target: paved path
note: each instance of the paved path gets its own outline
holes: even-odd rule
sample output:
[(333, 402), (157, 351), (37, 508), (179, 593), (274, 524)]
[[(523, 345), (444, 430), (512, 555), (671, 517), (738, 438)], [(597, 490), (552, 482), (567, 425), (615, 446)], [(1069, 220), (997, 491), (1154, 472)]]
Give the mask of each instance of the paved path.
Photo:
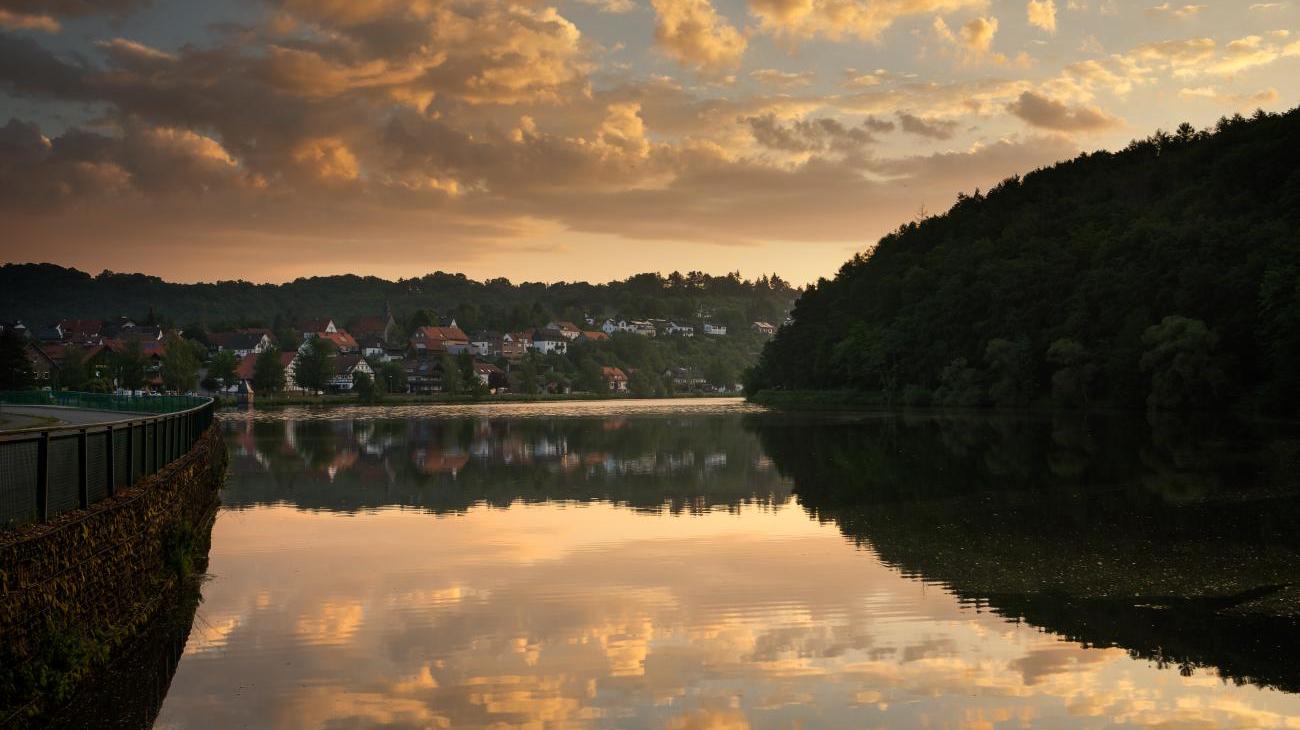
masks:
[(44, 426), (59, 427), (57, 426), (94, 424), (128, 419), (134, 415), (148, 415), (146, 414), (135, 414), (117, 411), (105, 411), (85, 410), (62, 407), (18, 405), (0, 405), (0, 431)]

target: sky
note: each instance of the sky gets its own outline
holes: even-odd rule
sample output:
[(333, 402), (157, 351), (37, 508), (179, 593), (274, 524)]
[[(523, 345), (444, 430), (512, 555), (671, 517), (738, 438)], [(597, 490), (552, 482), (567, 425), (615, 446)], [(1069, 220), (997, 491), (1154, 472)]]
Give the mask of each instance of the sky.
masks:
[(351, 273), (400, 278), (439, 270), (522, 281), (604, 281), (644, 271), (775, 273), (798, 284), (816, 281), (902, 223), (947, 209), (957, 196), (1090, 150), (1115, 148), (1185, 121), (1205, 128), (1226, 114), (1289, 110), (1300, 102), (1300, 0), (1169, 2), (1110, 0), (439, 0), (0, 0), (0, 261), (47, 261), (90, 271), (139, 271), (178, 281), (285, 281), (304, 276)]

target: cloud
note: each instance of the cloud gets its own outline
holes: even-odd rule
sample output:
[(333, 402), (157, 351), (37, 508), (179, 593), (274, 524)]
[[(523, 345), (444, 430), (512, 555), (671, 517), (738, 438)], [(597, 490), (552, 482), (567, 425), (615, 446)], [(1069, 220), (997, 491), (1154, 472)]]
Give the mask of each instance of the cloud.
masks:
[(810, 85), (815, 77), (815, 72), (811, 71), (801, 72), (785, 72), (774, 69), (756, 69), (749, 74), (754, 80), (766, 86), (781, 88), (790, 88)]
[(1121, 126), (1123, 121), (1095, 107), (1072, 106), (1033, 92), (1026, 91), (1015, 101), (1008, 105), (1008, 111), (1031, 126), (1063, 132), (1095, 132)]
[(762, 30), (772, 35), (794, 39), (805, 39), (820, 36), (839, 41), (848, 38), (872, 40), (901, 19), (932, 14), (944, 14), (967, 9), (983, 9), (987, 4), (986, 0), (749, 0), (750, 13), (758, 17)]
[(708, 0), (651, 0), (656, 14), (655, 41), (663, 51), (684, 65), (706, 72), (715, 73), (735, 68), (746, 50), (747, 40), (739, 31), (718, 14)]
[(0, 13), (6, 13), (18, 16), (48, 16), (60, 18), (77, 18), (98, 15), (110, 15), (120, 17), (148, 5), (150, 0), (0, 0)]
[(1285, 31), (1277, 31), (1267, 38), (1257, 35), (1252, 35), (1232, 41), (1225, 46), (1218, 59), (1208, 65), (1205, 70), (1211, 73), (1230, 76), (1249, 69), (1270, 64), (1282, 58), (1300, 56), (1300, 42), (1285, 43), (1290, 34)]
[[(880, 123), (872, 119), (859, 126), (848, 126), (833, 118), (824, 117), (794, 121), (788, 125), (782, 125), (773, 113), (764, 115), (747, 119), (756, 141), (761, 145), (769, 149), (793, 153), (815, 152), (819, 153), (836, 152), (844, 154), (857, 154), (875, 141), (872, 132), (882, 130)], [(887, 130), (893, 128), (893, 124), (885, 123)]]
[(1241, 111), (1246, 111), (1274, 105), (1278, 102), (1281, 96), (1276, 88), (1268, 88), (1257, 92), (1245, 94), (1237, 94), (1225, 92), (1213, 86), (1184, 88), (1179, 91), (1179, 96), (1185, 99), (1209, 101), (1218, 106), (1224, 106)]
[(934, 35), (942, 42), (955, 48), (957, 58), (964, 63), (971, 64), (986, 60), (1003, 65), (1014, 63), (1021, 66), (1029, 66), (1032, 60), (1022, 52), (1016, 59), (1010, 59), (1004, 54), (992, 52), (992, 44), (999, 27), (999, 21), (995, 18), (976, 17), (964, 24), (955, 32), (951, 29), (943, 18), (936, 16), (932, 24)]
[(1055, 33), (1057, 27), (1056, 6), (1054, 0), (1029, 0), (1027, 6), (1027, 18), (1029, 23), (1050, 33)]
[(1147, 8), (1145, 12), (1148, 16), (1160, 18), (1183, 20), (1194, 17), (1198, 15), (1208, 7), (1204, 5), (1187, 4), (1179, 6), (1175, 6), (1168, 2), (1165, 2), (1157, 6)]
[(36, 30), (55, 34), (61, 30), (61, 25), (57, 19), (51, 15), (43, 13), (19, 13), (0, 7), (0, 27), (11, 30)]
[(940, 140), (946, 140), (953, 137), (958, 126), (955, 121), (947, 120), (928, 120), (906, 112), (900, 112), (898, 116), (902, 131), (918, 136)]
[(633, 11), (637, 6), (633, 0), (579, 0), (579, 2), (598, 8), (601, 12), (615, 14), (623, 14)]

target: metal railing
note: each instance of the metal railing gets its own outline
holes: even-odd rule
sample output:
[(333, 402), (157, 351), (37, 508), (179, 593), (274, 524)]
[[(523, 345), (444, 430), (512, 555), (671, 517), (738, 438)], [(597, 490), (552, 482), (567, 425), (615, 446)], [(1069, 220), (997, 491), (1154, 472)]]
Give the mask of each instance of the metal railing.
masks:
[(27, 428), (0, 432), (0, 530), (38, 521), (44, 521), (71, 510), (84, 508), (157, 471), (188, 452), (216, 418), (213, 399), (184, 396), (148, 396), (138, 397), (103, 394), (26, 391), (22, 392), (0, 392), (0, 404), (74, 407), (79, 409), (120, 412), (123, 418), (91, 424)]

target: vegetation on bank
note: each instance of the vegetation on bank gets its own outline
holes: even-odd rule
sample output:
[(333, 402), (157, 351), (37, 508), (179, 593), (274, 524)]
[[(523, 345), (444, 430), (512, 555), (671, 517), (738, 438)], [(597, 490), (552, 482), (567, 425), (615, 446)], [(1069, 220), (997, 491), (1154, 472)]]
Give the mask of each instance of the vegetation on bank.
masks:
[(810, 286), (747, 378), (747, 390), (854, 391), (873, 394), (888, 404), (977, 406), (1046, 403), (1068, 407), (1218, 408), (1244, 403), (1289, 415), (1300, 413), (1300, 191), (1300, 111), (1222, 119), (1212, 131), (1198, 131), (1185, 124), (1172, 134), (1159, 132), (1116, 153), (1099, 152), (1003, 182), (985, 194), (962, 195), (948, 213), (907, 224), (843, 266), (836, 277)]

